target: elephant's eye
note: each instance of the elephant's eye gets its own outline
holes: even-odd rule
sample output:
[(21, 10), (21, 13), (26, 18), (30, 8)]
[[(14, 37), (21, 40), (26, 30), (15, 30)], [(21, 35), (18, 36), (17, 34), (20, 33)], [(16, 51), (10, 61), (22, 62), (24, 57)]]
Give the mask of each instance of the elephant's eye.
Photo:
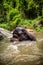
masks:
[(22, 31), (22, 32), (26, 32), (23, 28)]

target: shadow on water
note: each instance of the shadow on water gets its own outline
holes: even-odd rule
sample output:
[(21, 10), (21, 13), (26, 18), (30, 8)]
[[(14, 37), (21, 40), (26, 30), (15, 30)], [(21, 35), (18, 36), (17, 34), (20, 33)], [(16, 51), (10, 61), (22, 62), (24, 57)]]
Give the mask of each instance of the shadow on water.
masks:
[[(43, 65), (43, 37), (42, 35), (43, 33), (37, 33), (36, 36), (37, 34), (37, 38), (38, 40), (36, 42), (32, 41), (34, 42), (28, 41), (19, 42), (11, 43), (10, 44), (9, 39), (5, 39), (7, 38), (3, 39), (3, 41), (0, 41), (0, 65)], [(40, 37), (41, 35), (42, 37)]]

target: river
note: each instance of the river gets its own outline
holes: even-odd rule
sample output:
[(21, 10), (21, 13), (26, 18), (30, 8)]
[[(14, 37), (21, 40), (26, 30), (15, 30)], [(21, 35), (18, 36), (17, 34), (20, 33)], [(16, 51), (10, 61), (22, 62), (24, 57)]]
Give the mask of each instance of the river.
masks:
[(29, 41), (18, 42), (12, 43), (10, 42), (8, 38), (4, 38), (1, 42), (0, 40), (0, 65), (43, 65), (43, 32), (38, 32), (40, 33), (36, 33), (35, 35), (37, 39), (38, 40), (34, 42), (33, 40), (33, 42)]

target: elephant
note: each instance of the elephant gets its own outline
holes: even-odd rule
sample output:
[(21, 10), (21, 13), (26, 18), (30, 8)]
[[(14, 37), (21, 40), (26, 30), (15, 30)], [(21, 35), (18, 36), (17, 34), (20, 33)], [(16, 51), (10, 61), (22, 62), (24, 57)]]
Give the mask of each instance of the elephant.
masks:
[(27, 32), (25, 28), (21, 27), (16, 27), (14, 31), (13, 32), (13, 38), (12, 36), (11, 41), (24, 41), (28, 40), (32, 41), (36, 41), (36, 39), (34, 35), (29, 32)]

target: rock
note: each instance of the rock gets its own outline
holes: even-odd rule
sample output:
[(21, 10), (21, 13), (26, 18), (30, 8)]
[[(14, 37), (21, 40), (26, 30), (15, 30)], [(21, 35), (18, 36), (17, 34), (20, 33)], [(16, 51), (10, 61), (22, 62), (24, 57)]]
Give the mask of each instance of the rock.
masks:
[(3, 28), (0, 28), (0, 32), (7, 38), (11, 38), (12, 37), (12, 33), (9, 31)]
[(35, 33), (35, 31), (31, 29), (26, 29), (26, 31), (34, 35)]
[(0, 39), (1, 41), (4, 37), (2, 33), (0, 31)]
[(14, 41), (17, 39), (19, 41), (24, 41), (28, 40), (32, 41), (36, 41), (36, 39), (34, 35), (35, 34), (33, 34), (29, 32), (24, 28), (20, 27), (16, 27), (14, 31), (13, 32), (13, 36), (11, 40)]

